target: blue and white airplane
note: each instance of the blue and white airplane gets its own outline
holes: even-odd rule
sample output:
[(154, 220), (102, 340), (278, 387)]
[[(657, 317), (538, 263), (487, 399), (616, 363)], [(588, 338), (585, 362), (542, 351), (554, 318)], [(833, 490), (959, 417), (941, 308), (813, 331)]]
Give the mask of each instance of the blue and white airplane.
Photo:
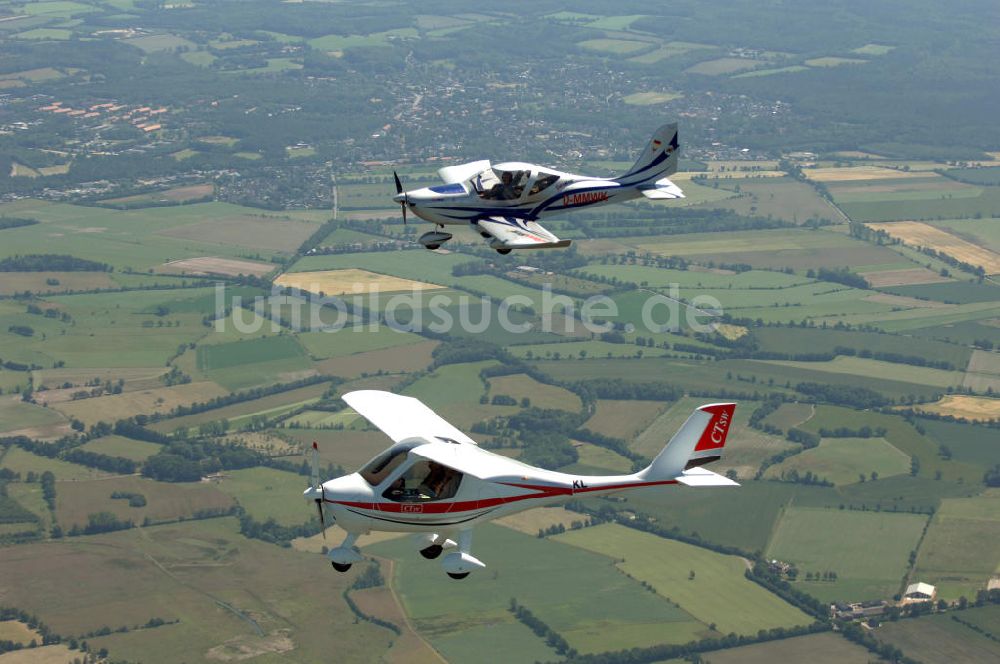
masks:
[(567, 247), (572, 241), (561, 240), (538, 223), (539, 219), (572, 210), (622, 202), (642, 196), (653, 201), (684, 198), (682, 190), (667, 178), (677, 171), (679, 151), (677, 123), (660, 126), (633, 166), (623, 175), (611, 179), (576, 175), (528, 163), (506, 162), (494, 166), (487, 160), (445, 167), (437, 171), (445, 184), (404, 192), (400, 178), (394, 173), (397, 194), (393, 200), (401, 204), (405, 224), (408, 210), (440, 228), (422, 235), (418, 241), (429, 249), (436, 249), (454, 236), (442, 230), (449, 225), (471, 225), (499, 254), (508, 254), (514, 249)]

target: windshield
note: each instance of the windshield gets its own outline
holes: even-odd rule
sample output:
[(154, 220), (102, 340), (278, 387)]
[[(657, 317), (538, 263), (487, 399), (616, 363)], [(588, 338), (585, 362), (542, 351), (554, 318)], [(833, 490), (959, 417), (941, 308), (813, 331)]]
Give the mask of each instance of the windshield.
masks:
[(378, 455), (365, 465), (358, 473), (372, 486), (377, 486), (389, 476), (405, 460), (409, 450), (423, 443), (423, 441), (416, 441), (412, 442), (396, 444), (384, 452)]
[(539, 175), (534, 182), (529, 191), (529, 196), (537, 194), (554, 184), (559, 178), (559, 176), (554, 174), (539, 174)]

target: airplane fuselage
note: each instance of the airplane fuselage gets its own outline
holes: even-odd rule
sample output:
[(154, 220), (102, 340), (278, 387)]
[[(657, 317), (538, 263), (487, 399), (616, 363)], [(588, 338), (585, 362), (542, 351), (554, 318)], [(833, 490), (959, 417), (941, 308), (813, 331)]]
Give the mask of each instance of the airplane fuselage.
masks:
[(502, 517), (534, 508), (561, 504), (582, 496), (593, 497), (642, 487), (678, 484), (677, 479), (647, 481), (637, 475), (625, 476), (574, 476), (550, 471), (544, 479), (537, 477), (506, 477), (487, 480), (466, 476), (461, 489), (454, 499), (424, 503), (394, 502), (381, 497), (377, 487), (370, 487), (359, 474), (355, 473), (324, 483), (324, 502), (345, 530), (357, 532), (378, 531), (429, 533), (451, 533)]
[(569, 211), (614, 203), (621, 203), (640, 197), (641, 193), (637, 187), (624, 185), (612, 180), (560, 174), (560, 181), (545, 191), (533, 196), (527, 196), (512, 200), (486, 200), (475, 191), (467, 192), (461, 184), (442, 185), (406, 192), (408, 209), (425, 221), (442, 226), (451, 225), (466, 225), (479, 219), (492, 216), (503, 217), (511, 216), (532, 221)]

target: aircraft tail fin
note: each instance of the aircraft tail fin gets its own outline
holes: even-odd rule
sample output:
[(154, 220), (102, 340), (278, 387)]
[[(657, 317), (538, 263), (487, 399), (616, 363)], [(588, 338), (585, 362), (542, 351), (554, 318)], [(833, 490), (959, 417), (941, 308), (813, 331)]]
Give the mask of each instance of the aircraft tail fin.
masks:
[(680, 483), (695, 486), (710, 486), (733, 485), (737, 483), (699, 467), (719, 459), (726, 442), (736, 407), (736, 403), (717, 403), (704, 405), (694, 411), (648, 467), (639, 473), (641, 479), (655, 481), (676, 478)]
[(678, 128), (677, 123), (668, 123), (657, 129), (648, 143), (639, 156), (635, 164), (624, 174), (615, 179), (623, 185), (635, 185), (654, 182), (677, 172), (679, 153)]

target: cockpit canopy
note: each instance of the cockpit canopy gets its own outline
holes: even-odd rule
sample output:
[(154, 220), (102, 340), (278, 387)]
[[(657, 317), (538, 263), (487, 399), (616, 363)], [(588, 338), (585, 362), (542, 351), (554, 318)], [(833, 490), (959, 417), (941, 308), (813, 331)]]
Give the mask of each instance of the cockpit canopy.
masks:
[(395, 502), (427, 502), (452, 498), (456, 495), (463, 479), (463, 473), (431, 460), (408, 454), (414, 448), (427, 443), (417, 440), (398, 443), (374, 458), (359, 471), (362, 477), (374, 488), (383, 488), (382, 497)]
[(529, 164), (509, 163), (491, 167), (480, 172), (472, 181), (474, 187), (481, 198), (489, 200), (517, 200), (522, 198), (526, 191), (528, 198), (538, 194), (554, 184), (559, 178), (558, 174), (544, 170)]

